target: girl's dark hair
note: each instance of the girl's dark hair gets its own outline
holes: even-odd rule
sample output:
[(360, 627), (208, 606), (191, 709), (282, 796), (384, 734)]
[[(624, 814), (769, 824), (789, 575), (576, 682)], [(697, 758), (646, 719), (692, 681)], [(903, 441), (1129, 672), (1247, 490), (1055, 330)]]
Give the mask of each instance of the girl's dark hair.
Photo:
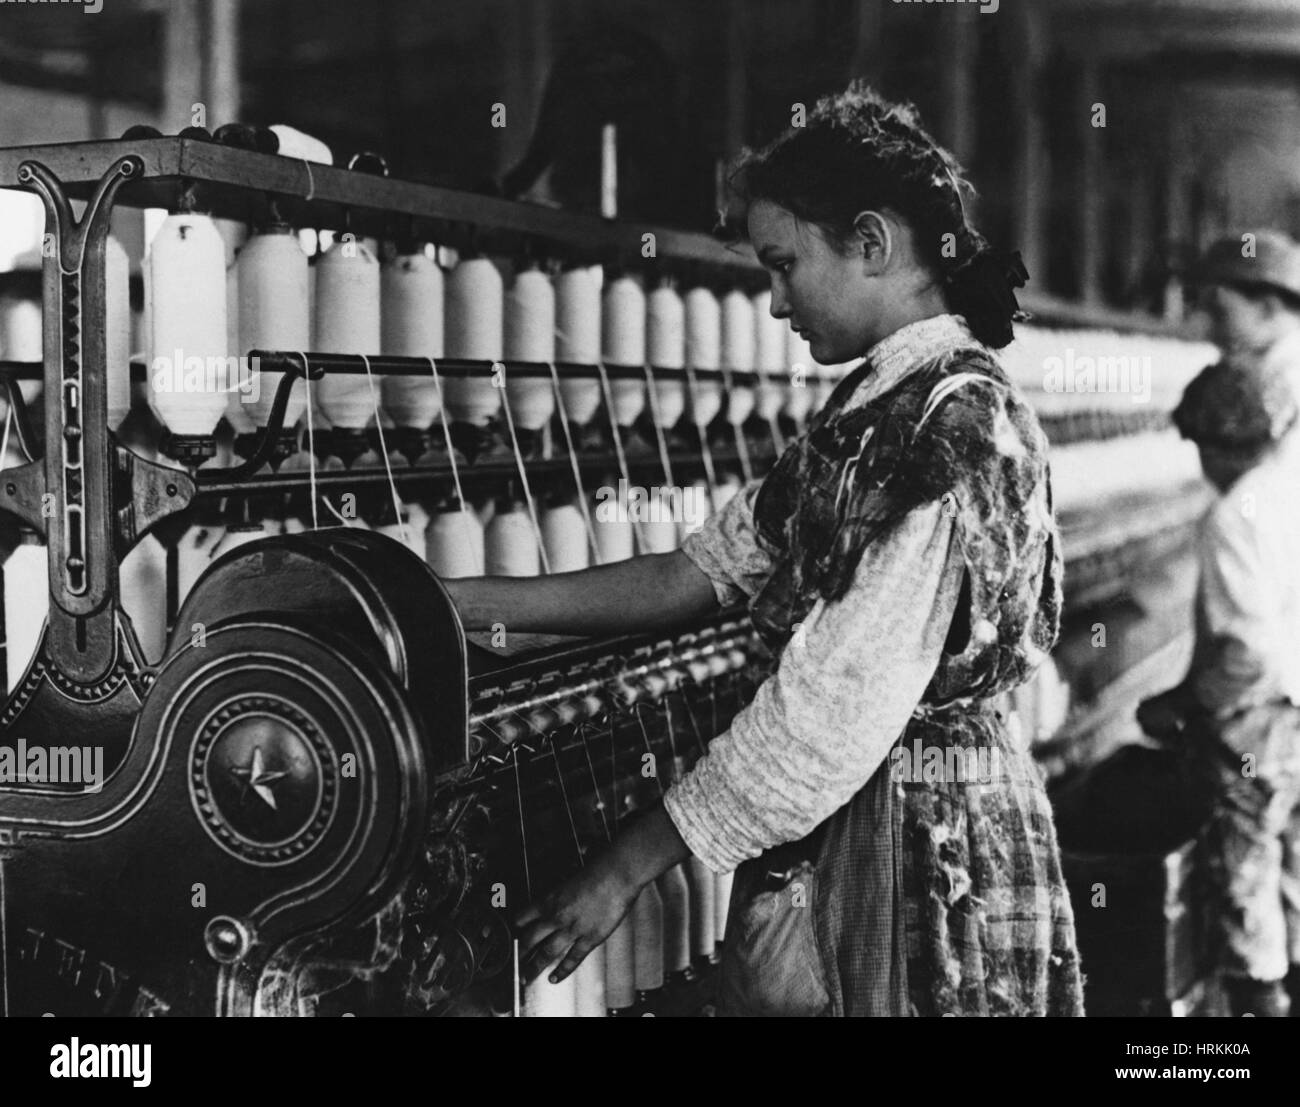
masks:
[(854, 81), (845, 91), (820, 99), (808, 114), (805, 126), (794, 126), (764, 149), (744, 151), (731, 176), (732, 187), (745, 205), (761, 199), (776, 203), (804, 221), (815, 224), (840, 242), (849, 239), (858, 212), (888, 208), (909, 222), (923, 260), (942, 279), (951, 310), (964, 316), (978, 341), (999, 349), (1013, 340), (1012, 321), (1022, 318), (1014, 293), (1028, 278), (1018, 255), (993, 250), (966, 217), (961, 189), (972, 189), (957, 161), (928, 134), (912, 104), (888, 102), (864, 82)]

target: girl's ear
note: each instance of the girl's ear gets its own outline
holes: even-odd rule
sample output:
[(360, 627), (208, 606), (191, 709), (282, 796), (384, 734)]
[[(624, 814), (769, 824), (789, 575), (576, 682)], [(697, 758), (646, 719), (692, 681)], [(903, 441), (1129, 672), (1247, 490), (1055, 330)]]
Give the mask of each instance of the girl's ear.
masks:
[(895, 244), (890, 224), (881, 213), (873, 211), (862, 211), (856, 217), (853, 225), (854, 235), (852, 244), (855, 252), (862, 256), (867, 275), (876, 275), (883, 271), (892, 256)]

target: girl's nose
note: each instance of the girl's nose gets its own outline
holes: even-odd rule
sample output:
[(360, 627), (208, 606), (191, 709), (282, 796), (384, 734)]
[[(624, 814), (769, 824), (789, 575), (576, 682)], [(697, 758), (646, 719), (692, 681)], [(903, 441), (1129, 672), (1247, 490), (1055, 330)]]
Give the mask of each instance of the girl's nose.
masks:
[(773, 318), (780, 319), (789, 318), (791, 314), (789, 304), (778, 282), (774, 280), (771, 284), (771, 296), (770, 313)]

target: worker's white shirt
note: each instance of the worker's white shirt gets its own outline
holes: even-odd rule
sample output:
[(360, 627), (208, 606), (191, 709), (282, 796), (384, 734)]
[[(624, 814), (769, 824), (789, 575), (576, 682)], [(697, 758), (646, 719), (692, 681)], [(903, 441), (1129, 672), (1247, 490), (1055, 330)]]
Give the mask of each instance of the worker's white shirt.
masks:
[(1300, 434), (1292, 430), (1277, 452), (1240, 478), (1210, 509), (1202, 524), (1200, 547), (1200, 577), (1197, 600), (1197, 650), (1192, 669), (1193, 687), (1201, 704), (1221, 719), (1274, 698), (1285, 697), (1300, 706)]
[(1296, 394), (1297, 402), (1300, 403), (1300, 328), (1278, 340), (1272, 345), (1262, 359), (1261, 366), (1266, 373), (1280, 371), (1288, 377)]

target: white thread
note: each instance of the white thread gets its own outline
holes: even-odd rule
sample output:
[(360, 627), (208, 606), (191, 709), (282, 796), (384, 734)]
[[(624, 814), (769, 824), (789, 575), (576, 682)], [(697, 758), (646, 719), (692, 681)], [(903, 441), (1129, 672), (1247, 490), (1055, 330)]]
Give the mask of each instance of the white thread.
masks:
[[(710, 447), (708, 441), (707, 426), (696, 422), (701, 444), (701, 457), (704, 465), (711, 509), (715, 514), (718, 510), (717, 481)], [(693, 411), (698, 401), (699, 392), (693, 366), (688, 358), (686, 372)]]
[(560, 422), (566, 441), (572, 470), (578, 494), (578, 503), (583, 516), (594, 564), (599, 565), (603, 563), (586, 499), (586, 494), (583, 485), (559, 381), (558, 372), (552, 361), (549, 365), (556, 404), (560, 414)]
[[(468, 518), (463, 513), (470, 511), (465, 500), (455, 455), (455, 449), (452, 443), (440, 379), (434, 357), (428, 358), (439, 401), (439, 417), (443, 430), (455, 488), (469, 548), (474, 550), (475, 542)], [(478, 566), (481, 576), (487, 570), (484, 562)]]
[(396, 488), (379, 411), (379, 395), (375, 388), (368, 354), (360, 354), (366, 370), (381, 450), (390, 490), (397, 523), (403, 544), (409, 546), (409, 542), (406, 523), (402, 519), (401, 501)]
[(0, 441), (0, 467), (5, 467), (13, 415), (12, 404), (7, 409), (2, 441)]
[[(631, 482), (624, 449), (612, 401), (612, 389), (603, 362), (597, 364), (606, 408), (609, 415), (612, 438), (615, 449), (620, 475), (626, 483), (625, 487), (631, 487)], [(632, 531), (636, 550), (642, 553), (649, 552), (649, 546), (639, 526), (643, 521), (638, 517), (633, 523)]]
[[(504, 406), (507, 425), (527, 508), (534, 532), (536, 540), (543, 573), (549, 575), (551, 571), (549, 561), (527, 475), (526, 469), (519, 447), (510, 406), (507, 402)], [(499, 363), (504, 384), (508, 373), (504, 363)]]

